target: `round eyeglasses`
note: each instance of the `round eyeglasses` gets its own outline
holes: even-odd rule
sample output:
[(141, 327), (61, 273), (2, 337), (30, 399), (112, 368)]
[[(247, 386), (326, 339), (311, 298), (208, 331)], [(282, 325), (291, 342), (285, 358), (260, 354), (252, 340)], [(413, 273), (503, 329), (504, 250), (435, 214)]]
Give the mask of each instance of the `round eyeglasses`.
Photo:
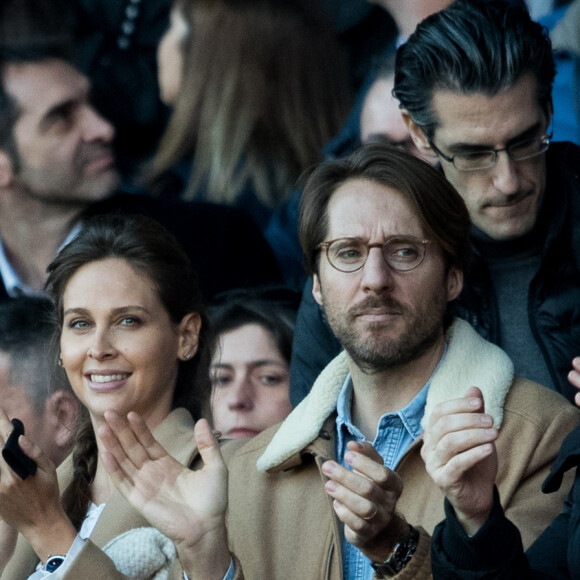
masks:
[(523, 140), (512, 144), (507, 147), (499, 149), (487, 149), (470, 152), (460, 153), (450, 156), (446, 155), (436, 147), (431, 139), (428, 140), (430, 146), (441, 158), (453, 164), (455, 168), (461, 171), (472, 171), (489, 169), (495, 165), (499, 151), (505, 151), (511, 160), (516, 161), (521, 161), (532, 158), (545, 152), (549, 148), (552, 136), (552, 132), (541, 136)]
[(425, 256), (427, 244), (431, 244), (431, 240), (422, 240), (413, 236), (392, 236), (382, 243), (370, 244), (358, 238), (341, 238), (320, 243), (316, 248), (324, 248), (330, 265), (340, 272), (350, 273), (360, 270), (365, 264), (371, 248), (380, 248), (383, 258), (389, 267), (397, 271), (409, 271), (415, 269), (422, 263)]

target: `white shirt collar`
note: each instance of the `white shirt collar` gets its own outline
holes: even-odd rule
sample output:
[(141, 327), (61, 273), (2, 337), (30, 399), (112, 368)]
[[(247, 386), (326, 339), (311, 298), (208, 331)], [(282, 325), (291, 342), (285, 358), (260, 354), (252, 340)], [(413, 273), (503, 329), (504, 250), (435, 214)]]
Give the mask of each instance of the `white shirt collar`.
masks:
[[(15, 270), (9, 261), (6, 252), (3, 240), (0, 237), (0, 276), (4, 284), (7, 294), (11, 297), (16, 297), (24, 295), (44, 295), (44, 293), (35, 290), (24, 284)], [(59, 250), (73, 240), (79, 233), (81, 229), (81, 225), (77, 222), (71, 229), (63, 242), (59, 248)]]

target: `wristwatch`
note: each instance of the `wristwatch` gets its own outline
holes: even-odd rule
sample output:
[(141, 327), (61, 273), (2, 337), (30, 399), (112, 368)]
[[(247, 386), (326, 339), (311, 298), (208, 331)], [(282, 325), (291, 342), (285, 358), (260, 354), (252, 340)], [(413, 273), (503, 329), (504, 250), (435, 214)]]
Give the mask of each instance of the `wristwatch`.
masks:
[(417, 548), (419, 539), (419, 531), (412, 526), (409, 526), (410, 530), (408, 534), (399, 540), (395, 545), (391, 553), (383, 563), (371, 562), (372, 567), (375, 571), (377, 578), (381, 579), (393, 577), (401, 571), (408, 563), (411, 559)]
[(47, 559), (43, 567), (42, 566), (42, 571), (51, 573), (55, 571), (62, 565), (65, 560), (66, 556), (62, 555), (50, 555)]

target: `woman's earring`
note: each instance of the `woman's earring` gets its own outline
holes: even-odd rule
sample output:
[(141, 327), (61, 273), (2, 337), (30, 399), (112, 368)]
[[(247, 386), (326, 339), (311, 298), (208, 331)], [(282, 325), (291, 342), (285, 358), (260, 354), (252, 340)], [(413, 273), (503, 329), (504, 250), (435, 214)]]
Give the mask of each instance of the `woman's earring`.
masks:
[(59, 357), (58, 362), (58, 364), (61, 368), (63, 365), (62, 357)]
[(192, 356), (190, 352), (186, 353), (185, 352), (185, 356), (184, 354), (186, 360), (189, 360), (191, 357)]

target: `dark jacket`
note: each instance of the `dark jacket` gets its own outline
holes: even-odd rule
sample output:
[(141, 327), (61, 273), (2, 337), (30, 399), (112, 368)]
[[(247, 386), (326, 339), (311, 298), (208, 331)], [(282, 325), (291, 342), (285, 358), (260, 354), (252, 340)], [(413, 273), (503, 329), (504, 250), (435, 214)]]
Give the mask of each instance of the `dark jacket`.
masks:
[[(575, 483), (566, 500), (562, 511), (524, 554), (518, 529), (505, 517), (496, 492), (494, 507), (486, 523), (475, 536), (469, 539), (455, 517), (453, 510), (446, 501), (445, 509), (447, 518), (435, 528), (432, 541), (433, 580), (569, 580), (580, 579), (580, 481), (577, 471)], [(543, 491), (548, 493), (559, 489), (564, 473), (580, 464), (580, 427), (577, 427), (565, 440), (548, 477), (543, 485)]]
[[(557, 390), (572, 402), (576, 390), (566, 381), (572, 359), (580, 353), (580, 147), (569, 143), (554, 143), (547, 152), (547, 180), (545, 196), (539, 219), (539, 227), (544, 236), (541, 267), (532, 282), (528, 299), (528, 311), (533, 334), (542, 352)], [(307, 394), (311, 386), (324, 367), (340, 350), (340, 345), (333, 335), (311, 294), (311, 281), (307, 281), (295, 328), (291, 369), (291, 400), (295, 405)], [(485, 338), (497, 344), (499, 340), (498, 308), (493, 293), (487, 268), (475, 248), (471, 266), (465, 274), (464, 289), (456, 303), (458, 315), (467, 320)]]
[(169, 113), (168, 109), (160, 100), (157, 73), (157, 47), (169, 24), (169, 16), (172, 0), (131, 1), (127, 0), (68, 0), (66, 8), (72, 11), (74, 19), (74, 31), (76, 39), (75, 54), (76, 66), (90, 78), (92, 102), (103, 116), (112, 122), (116, 130), (115, 146), (117, 162), (123, 174), (132, 176), (153, 153), (165, 128)]
[[(84, 217), (107, 214), (142, 214), (153, 218), (170, 231), (183, 246), (198, 276), (203, 296), (210, 301), (216, 294), (233, 288), (259, 286), (279, 283), (281, 279), (275, 258), (268, 244), (257, 227), (246, 213), (237, 209), (212, 203), (168, 201), (131, 193), (118, 193), (105, 200), (92, 204), (84, 213)], [(3, 283), (0, 279), (0, 300), (8, 298)]]
[(202, 202), (188, 202), (160, 200), (142, 195), (118, 194), (108, 199), (91, 206), (86, 215), (102, 213), (138, 213), (148, 215), (170, 230), (186, 251), (198, 276), (204, 297), (209, 300), (219, 293), (234, 288), (280, 283), (280, 275), (274, 255), (265, 239), (249, 215), (239, 209), (217, 204)]
[[(580, 354), (580, 147), (567, 143), (554, 143), (547, 154), (547, 182), (543, 205), (539, 215), (537, 228), (543, 240), (540, 269), (532, 281), (527, 299), (529, 319), (533, 335), (542, 352), (556, 390), (572, 401), (577, 390), (566, 381), (572, 359)], [(483, 337), (496, 344), (500, 342), (497, 300), (494, 295), (487, 267), (477, 248), (477, 240), (474, 239), (472, 263), (465, 277), (463, 292), (456, 303), (458, 315), (470, 322)]]

